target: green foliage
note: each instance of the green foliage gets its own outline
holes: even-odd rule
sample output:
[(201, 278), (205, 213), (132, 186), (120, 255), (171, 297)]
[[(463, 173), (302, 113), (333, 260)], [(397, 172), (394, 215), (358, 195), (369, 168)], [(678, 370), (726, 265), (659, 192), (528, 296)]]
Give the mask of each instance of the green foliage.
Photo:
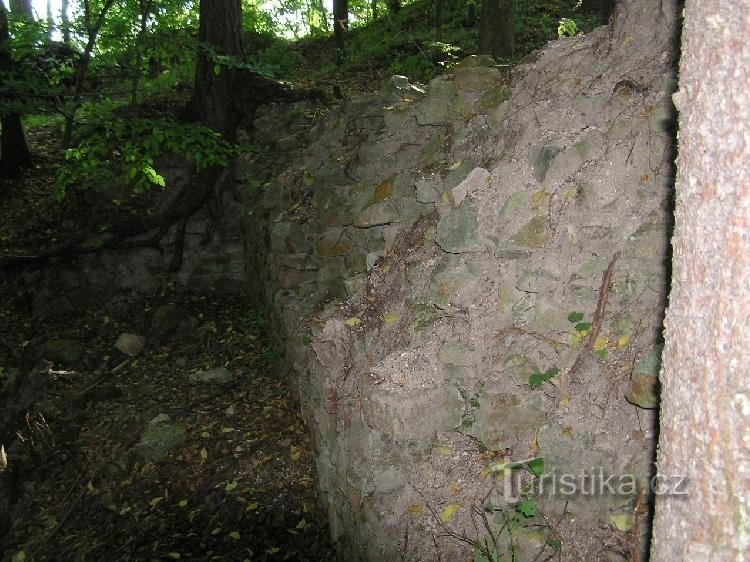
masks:
[(537, 372), (529, 376), (529, 385), (532, 390), (536, 390), (542, 386), (544, 382), (546, 382), (550, 380), (554, 377), (559, 374), (560, 370), (554, 367), (549, 369), (542, 373)]
[(277, 77), (287, 74), (290, 70), (299, 65), (302, 60), (302, 56), (298, 51), (293, 49), (287, 40), (275, 38), (270, 45), (254, 54), (249, 57), (249, 64), (253, 66), (257, 72), (268, 76)]
[(267, 310), (264, 306), (259, 304), (252, 307), (248, 310), (241, 323), (242, 323), (243, 327), (257, 330), (264, 331), (268, 328), (270, 324)]
[(523, 56), (540, 47), (546, 42), (559, 37), (558, 30), (562, 20), (572, 20), (575, 15), (576, 30), (586, 32), (602, 24), (598, 14), (585, 12), (581, 9), (580, 2), (576, 0), (547, 0), (542, 2), (515, 3), (515, 30), (516, 52)]
[(56, 197), (61, 200), (71, 188), (82, 189), (93, 189), (113, 182), (130, 186), (136, 194), (156, 186), (165, 187), (165, 179), (156, 169), (159, 158), (171, 153), (178, 153), (187, 158), (199, 171), (211, 166), (226, 166), (238, 149), (225, 142), (218, 133), (200, 125), (182, 123), (169, 119), (127, 118), (111, 113), (102, 120), (91, 122), (83, 126), (79, 132), (82, 139), (78, 146), (66, 152), (66, 162), (59, 172), (56, 185)]
[(559, 22), (557, 30), (558, 36), (562, 37), (565, 36), (574, 36), (579, 32), (578, 27), (576, 23), (573, 19), (567, 18), (562, 18)]
[(544, 474), (545, 470), (545, 463), (543, 457), (536, 457), (538, 458), (531, 459), (528, 463), (528, 468), (536, 477), (540, 477)]
[(575, 323), (577, 323), (581, 321), (584, 317), (583, 313), (582, 313), (574, 311), (570, 313), (569, 314), (567, 318), (570, 322)]
[[(512, 471), (526, 469), (532, 474), (532, 481), (524, 486), (519, 500), (516, 504), (495, 506), (490, 500), (484, 505), (481, 513), (486, 531), (486, 535), (474, 541), (474, 562), (498, 562), (506, 559), (506, 554), (510, 555), (510, 560), (515, 560), (516, 555), (513, 536), (515, 532), (522, 528), (532, 525), (536, 527), (548, 527), (546, 519), (540, 522), (536, 521), (541, 515), (536, 499), (533, 497), (534, 483), (545, 474), (545, 462), (543, 458), (538, 457), (520, 462), (506, 461), (491, 466), (490, 469), (501, 481), (509, 477)], [(545, 547), (549, 546), (557, 552), (560, 548), (560, 541), (552, 534), (547, 540)], [(504, 552), (501, 538), (507, 535), (506, 547), (510, 552)], [(549, 529), (550, 535), (555, 531)]]
[(396, 60), (390, 66), (388, 71), (392, 74), (403, 75), (408, 77), (412, 80), (427, 82), (437, 74), (437, 67), (425, 56), (421, 54), (412, 55)]

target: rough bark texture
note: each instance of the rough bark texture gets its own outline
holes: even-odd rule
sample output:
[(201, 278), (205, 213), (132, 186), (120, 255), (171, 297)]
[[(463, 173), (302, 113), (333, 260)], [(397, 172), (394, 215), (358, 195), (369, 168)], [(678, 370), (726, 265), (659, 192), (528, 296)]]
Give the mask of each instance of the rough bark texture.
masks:
[(514, 0), (484, 0), (482, 4), (482, 14), (479, 37), (479, 54), (488, 54), (498, 58), (512, 58), (514, 45)]
[(27, 15), (33, 18), (33, 13), (32, 9), (31, 0), (10, 0), (10, 10), (13, 12), (22, 13)]
[[(2, 131), (0, 143), (0, 175), (7, 177), (16, 175), (21, 169), (31, 164), (32, 158), (26, 143), (23, 126), (19, 114), (12, 113), (2, 116)], [(8, 15), (4, 5), (0, 2), (0, 72), (12, 72), (13, 64), (8, 27)]]
[[(220, 132), (230, 141), (234, 140), (238, 119), (232, 93), (236, 73), (224, 67), (216, 68), (216, 62), (206, 48), (200, 48), (196, 69), (196, 88), (194, 102), (200, 120), (209, 127)], [(241, 40), (241, 0), (200, 0), (200, 19), (199, 40), (202, 45), (210, 45), (217, 55), (226, 55), (232, 57), (240, 57), (242, 53)]]
[(61, 5), (61, 23), (62, 21), (61, 29), (63, 36), (63, 40), (65, 44), (70, 44), (70, 24), (68, 12), (68, 0), (62, 0)]
[(685, 15), (679, 93), (673, 96), (680, 112), (680, 122), (675, 235), (673, 239), (673, 272), (670, 304), (666, 317), (666, 342), (662, 375), (662, 402), (658, 470), (662, 477), (687, 476), (686, 496), (665, 495), (657, 498), (652, 561), (713, 561), (746, 560), (750, 547), (750, 389), (750, 221), (750, 126), (747, 113), (750, 106), (750, 83), (747, 72), (750, 62), (750, 3), (746, 0), (730, 3), (713, 0), (688, 3)]

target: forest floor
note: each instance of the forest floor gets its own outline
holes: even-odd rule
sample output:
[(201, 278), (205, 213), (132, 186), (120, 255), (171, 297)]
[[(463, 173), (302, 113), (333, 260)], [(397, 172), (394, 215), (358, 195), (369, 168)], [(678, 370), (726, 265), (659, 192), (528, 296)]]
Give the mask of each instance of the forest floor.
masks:
[[(28, 366), (51, 341), (68, 342), (58, 363), (38, 362), (31, 372), (37, 385), (45, 389), (24, 420), (20, 433), (24, 446), (8, 455), (23, 458), (15, 522), (1, 550), (14, 560), (246, 560), (333, 560), (325, 514), (320, 509), (316, 491), (316, 478), (308, 434), (286, 384), (276, 377), (278, 357), (267, 341), (264, 323), (243, 298), (198, 294), (167, 287), (156, 293), (124, 296), (83, 314), (39, 320), (29, 315), (29, 296), (12, 278), (5, 278), (0, 289), (6, 296), (0, 309), (1, 364), (9, 367), (15, 354)], [(144, 433), (158, 420), (170, 420), (170, 426), (180, 428), (178, 442), (158, 461), (144, 459)], [(143, 351), (120, 352), (113, 345), (121, 333), (148, 334)], [(159, 311), (179, 311), (180, 325), (154, 332), (154, 318), (164, 317)], [(195, 373), (218, 367), (226, 368), (232, 379), (195, 381)]]
[[(333, 560), (327, 520), (317, 495), (317, 479), (308, 432), (281, 373), (280, 356), (272, 346), (266, 316), (248, 297), (234, 294), (192, 292), (170, 284), (150, 292), (121, 292), (106, 304), (40, 313), (35, 301), (35, 269), (20, 268), (0, 278), (0, 406), (6, 414), (21, 404), (24, 408), (12, 422), (18, 433), (15, 445), (4, 442), (17, 493), (12, 528), (0, 542), (0, 561), (156, 560)], [(28, 132), (36, 163), (21, 179), (2, 185), (0, 239), (0, 255), (34, 253), (65, 241), (77, 231), (112, 219), (73, 198), (58, 203), (51, 197), (56, 171), (61, 162), (51, 128), (40, 127)], [(14, 397), (12, 390), (20, 379), (28, 381), (24, 395)], [(121, 335), (132, 334), (126, 345), (115, 345)], [(172, 432), (150, 433), (155, 426)], [(3, 438), (11, 428), (0, 426)], [(220, 375), (200, 378), (206, 371)]]

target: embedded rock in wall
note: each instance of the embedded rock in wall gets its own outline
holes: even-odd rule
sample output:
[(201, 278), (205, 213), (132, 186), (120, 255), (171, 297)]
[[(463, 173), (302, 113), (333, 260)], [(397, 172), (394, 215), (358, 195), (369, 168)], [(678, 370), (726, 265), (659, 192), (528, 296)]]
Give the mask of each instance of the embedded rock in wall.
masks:
[[(533, 61), (506, 73), (482, 57), (472, 57), (422, 90), (395, 76), (378, 95), (360, 97), (331, 110), (310, 130), (307, 147), (260, 195), (245, 226), (257, 243), (252, 270), (264, 272), (263, 283), (285, 338), (291, 377), (313, 436), (319, 477), (341, 559), (428, 558), (470, 559), (473, 543), (521, 559), (560, 547), (562, 560), (617, 559), (606, 545), (622, 543), (625, 525), (651, 472), (654, 413), (636, 407), (630, 378), (634, 365), (645, 365), (658, 343), (664, 302), (672, 170), (669, 113), (673, 77), (670, 40), (612, 43), (620, 35), (605, 27), (591, 34), (553, 42)], [(533, 458), (544, 458), (545, 474), (583, 476), (592, 470), (619, 478), (632, 477), (634, 485), (603, 496), (539, 494), (519, 512), (516, 483), (534, 484), (542, 471), (527, 468)], [(519, 523), (511, 546), (507, 518)], [(527, 467), (512, 472), (505, 461)]]

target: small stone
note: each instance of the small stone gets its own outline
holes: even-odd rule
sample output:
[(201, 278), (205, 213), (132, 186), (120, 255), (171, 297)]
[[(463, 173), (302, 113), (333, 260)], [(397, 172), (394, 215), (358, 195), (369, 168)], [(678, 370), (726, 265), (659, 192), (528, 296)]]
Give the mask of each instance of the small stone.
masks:
[(222, 384), (228, 383), (234, 381), (234, 374), (224, 367), (215, 367), (210, 369), (193, 373), (189, 377), (190, 382), (202, 382), (206, 383), (211, 382)]
[(149, 423), (142, 436), (140, 441), (137, 446), (137, 452), (148, 461), (157, 462), (165, 460), (168, 456), (170, 451), (187, 441), (188, 437), (187, 432), (181, 424), (168, 420), (160, 421), (156, 422), (157, 417)]
[(139, 335), (126, 333), (123, 333), (118, 336), (114, 347), (126, 355), (133, 357), (140, 355), (143, 351), (145, 346), (145, 338)]
[(490, 176), (489, 172), (483, 168), (474, 168), (463, 181), (453, 188), (452, 192), (454, 204), (458, 207), (467, 195), (487, 186)]
[(51, 339), (42, 344), (37, 351), (38, 357), (61, 364), (70, 365), (77, 363), (81, 358), (84, 352), (83, 345), (79, 342), (72, 339)]
[(377, 203), (369, 206), (362, 210), (353, 223), (355, 227), (363, 228), (367, 228), (384, 225), (400, 221), (399, 213), (392, 207), (384, 203)]
[(525, 224), (512, 238), (512, 242), (520, 246), (532, 248), (542, 248), (551, 240), (551, 232), (549, 228), (547, 216), (542, 215), (538, 215)]
[(439, 177), (435, 178), (421, 178), (417, 180), (415, 185), (416, 189), (416, 198), (419, 203), (434, 203), (440, 201), (441, 189), (436, 185), (441, 181)]
[(477, 244), (477, 233), (478, 229), (477, 212), (476, 208), (470, 204), (465, 204), (453, 209), (452, 213), (442, 218), (437, 225), (436, 241), (443, 250), (450, 253), (459, 253), (468, 252), (475, 248)]

